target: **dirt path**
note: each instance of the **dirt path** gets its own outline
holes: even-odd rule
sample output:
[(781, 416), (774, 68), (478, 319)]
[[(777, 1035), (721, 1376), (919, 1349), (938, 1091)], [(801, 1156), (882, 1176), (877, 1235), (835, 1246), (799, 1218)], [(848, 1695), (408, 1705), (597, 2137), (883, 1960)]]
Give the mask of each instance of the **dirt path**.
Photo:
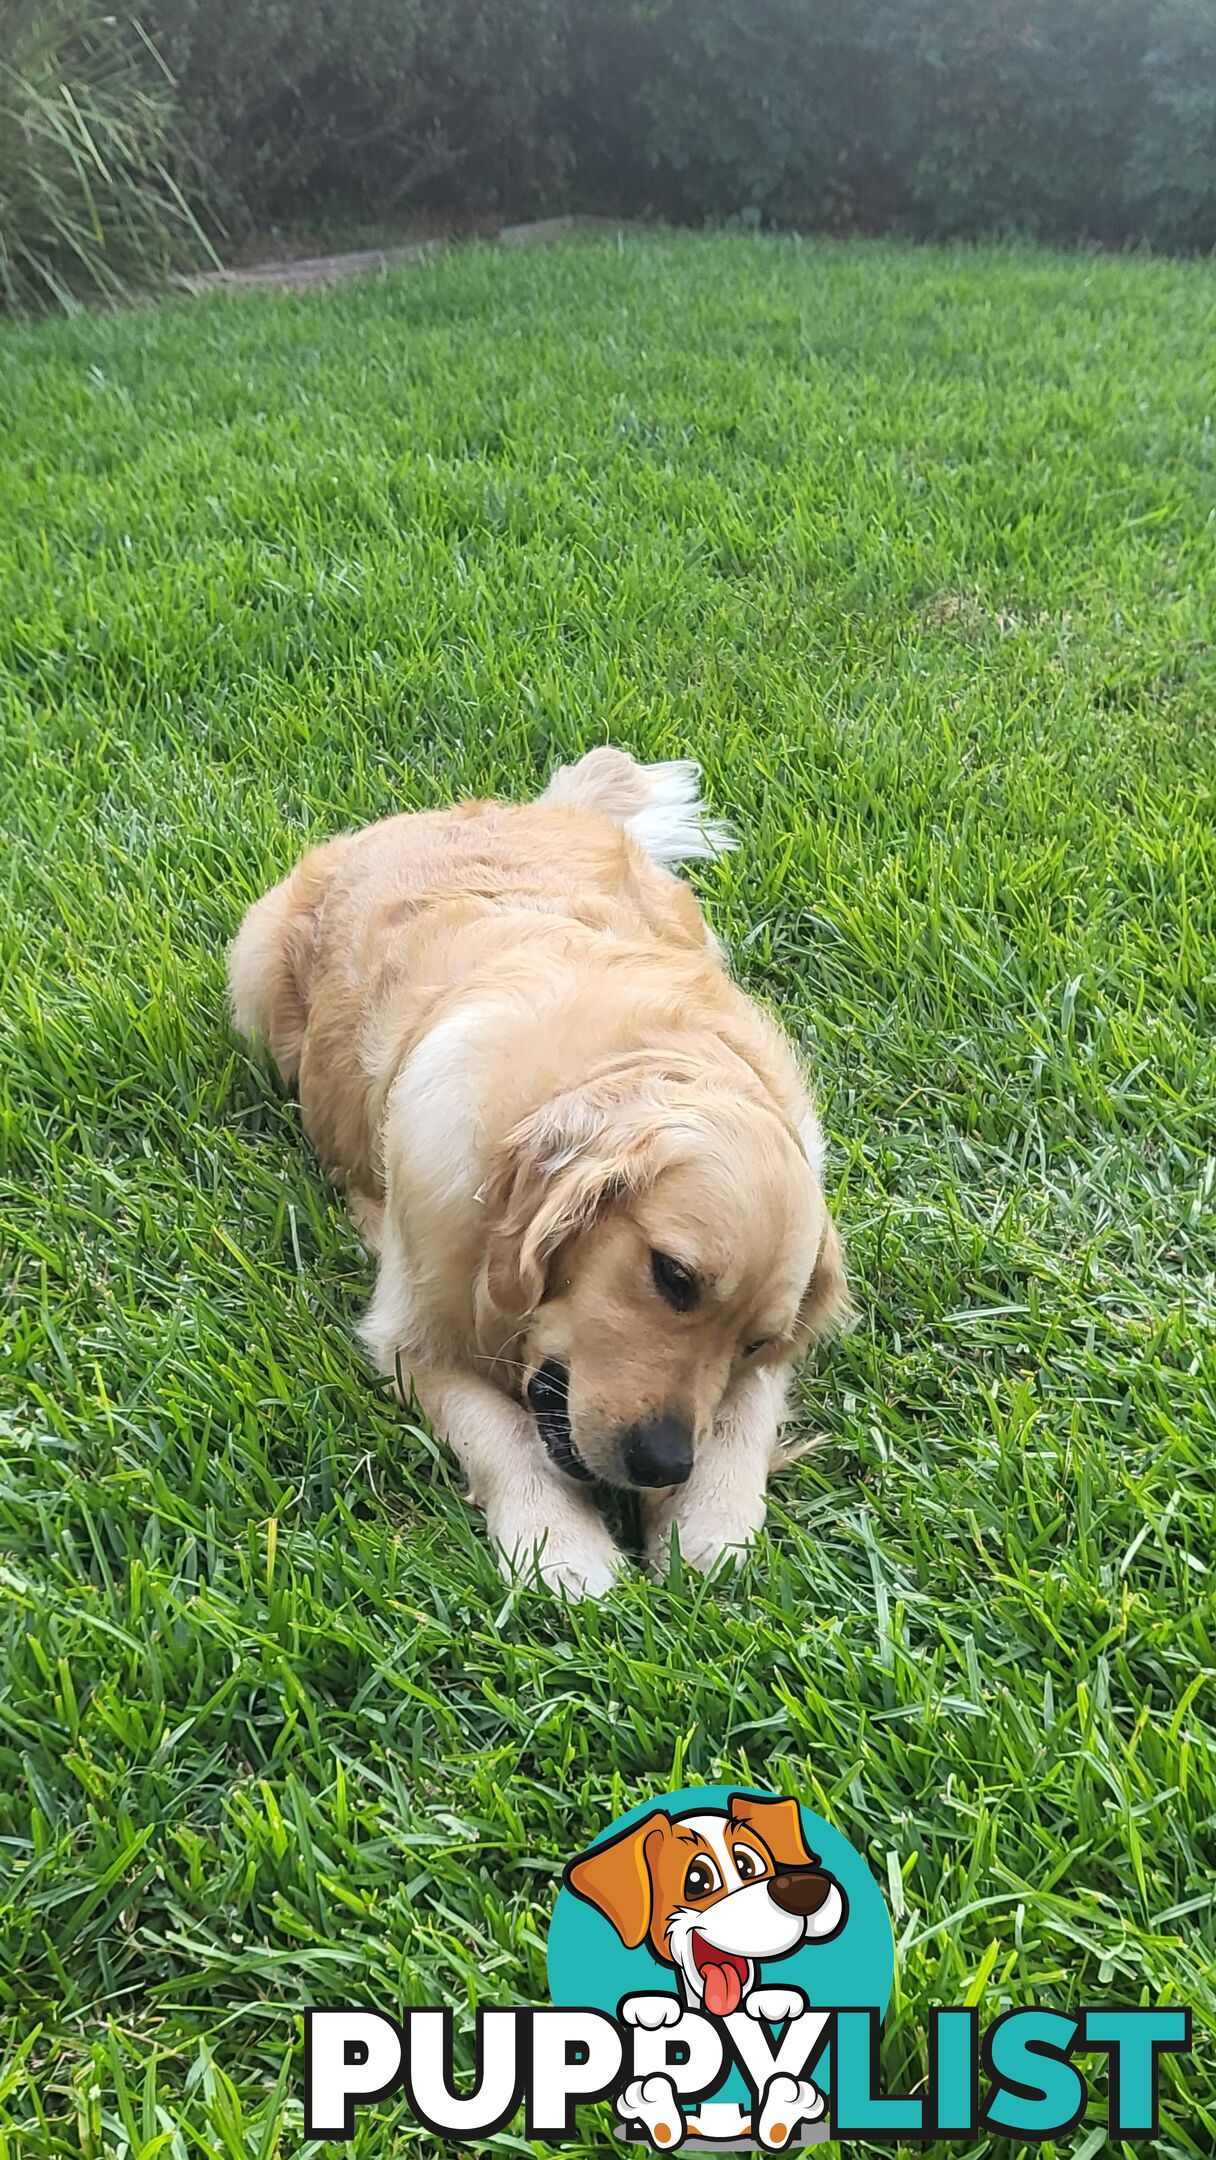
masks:
[[(181, 281), (185, 288), (195, 294), (263, 287), (302, 291), (432, 258), (463, 241), (455, 239), (431, 238), (337, 254), (281, 260), (191, 275)], [(625, 221), (577, 215), (565, 215), (503, 227), (490, 237), (501, 248), (541, 245), (575, 231), (620, 232), (630, 229)]]

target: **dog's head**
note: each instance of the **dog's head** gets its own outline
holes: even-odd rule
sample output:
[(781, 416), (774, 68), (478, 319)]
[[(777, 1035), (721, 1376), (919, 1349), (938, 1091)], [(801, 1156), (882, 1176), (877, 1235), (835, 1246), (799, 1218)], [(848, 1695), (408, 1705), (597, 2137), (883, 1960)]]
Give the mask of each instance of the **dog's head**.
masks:
[(558, 1097), (523, 1122), (507, 1139), (483, 1192), (489, 1228), (478, 1305), (505, 1336), (550, 1452), (565, 1469), (625, 1486), (668, 1487), (683, 1482), (729, 1388), (749, 1367), (786, 1362), (849, 1311), (840, 1244), (816, 1172), (798, 1134), (768, 1099), (695, 1074), (646, 1078), (629, 1069)]
[(564, 1874), (568, 1887), (603, 1913), (629, 1949), (647, 1944), (654, 1958), (678, 1970), (689, 1998), (717, 2016), (730, 2015), (755, 1983), (759, 1963), (788, 1955), (805, 1942), (827, 1942), (844, 1928), (848, 1909), (844, 1892), (805, 1844), (797, 1801), (735, 1794), (725, 1810), (694, 1812), (674, 1818), (658, 1811), (572, 1862)]

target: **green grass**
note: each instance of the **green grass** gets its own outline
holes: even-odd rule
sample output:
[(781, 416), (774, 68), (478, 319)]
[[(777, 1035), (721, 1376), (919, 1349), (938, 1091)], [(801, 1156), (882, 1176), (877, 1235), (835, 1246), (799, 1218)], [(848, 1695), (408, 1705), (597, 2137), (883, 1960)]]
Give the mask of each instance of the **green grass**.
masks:
[[(0, 1997), (7, 2011), (2, 2160), (301, 2155), (297, 2010), (310, 2002), (543, 2001), (545, 1924), (564, 1859), (620, 1807), (687, 1780), (733, 1778), (795, 1789), (866, 1851), (891, 1900), (900, 1961), (885, 2067), (912, 2077), (930, 2003), (1193, 2002), (1197, 2052), (1165, 2064), (1160, 2156), (1212, 2154), (1216, 1713), (1213, 1283), (1216, 489), (1210, 272), (1200, 264), (690, 237), (506, 255), (475, 247), (387, 279), (300, 298), (250, 296), (8, 331), (0, 348), (0, 685), (5, 831), (1, 1086), (7, 1317), (0, 1517), (7, 1643), (0, 1694)], [(827, 1443), (774, 1485), (770, 1537), (732, 1584), (630, 1582), (599, 1608), (504, 1587), (454, 1468), (373, 1382), (351, 1340), (369, 1269), (274, 1083), (230, 1035), (222, 953), (246, 903), (317, 836), (473, 790), (529, 795), (555, 761), (608, 736), (650, 756), (695, 752), (744, 845), (699, 882), (746, 986), (778, 1008), (818, 1074), (862, 1324), (805, 1376), (802, 1422)], [(434, 2147), (390, 2106), (366, 2119), (359, 2156)], [(1066, 2149), (1107, 2150), (1098, 2112)]]

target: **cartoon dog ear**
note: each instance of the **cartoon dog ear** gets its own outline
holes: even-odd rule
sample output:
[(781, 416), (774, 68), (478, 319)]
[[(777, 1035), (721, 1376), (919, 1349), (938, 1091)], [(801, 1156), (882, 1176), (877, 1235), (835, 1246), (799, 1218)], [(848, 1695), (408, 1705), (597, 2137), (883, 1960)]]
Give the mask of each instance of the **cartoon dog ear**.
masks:
[(732, 1793), (728, 1805), (730, 1819), (745, 1823), (759, 1835), (771, 1856), (777, 1870), (810, 1866), (817, 1860), (805, 1844), (798, 1802), (792, 1798), (763, 1798), (744, 1793)]
[(653, 1884), (649, 1860), (671, 1834), (670, 1819), (658, 1811), (571, 1862), (564, 1872), (564, 1881), (574, 1893), (597, 1908), (608, 1919), (627, 1949), (639, 1948), (647, 1936), (653, 1912)]

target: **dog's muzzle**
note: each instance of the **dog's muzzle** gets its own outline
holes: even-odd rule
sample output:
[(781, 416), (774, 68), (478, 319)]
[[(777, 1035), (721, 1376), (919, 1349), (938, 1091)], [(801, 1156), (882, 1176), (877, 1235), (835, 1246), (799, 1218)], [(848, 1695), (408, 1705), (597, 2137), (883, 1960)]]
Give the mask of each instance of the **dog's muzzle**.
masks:
[(529, 1380), (526, 1389), (528, 1401), (535, 1415), (539, 1432), (551, 1460), (567, 1476), (578, 1481), (590, 1481), (591, 1475), (573, 1443), (568, 1406), (569, 1375), (556, 1361), (547, 1360)]

